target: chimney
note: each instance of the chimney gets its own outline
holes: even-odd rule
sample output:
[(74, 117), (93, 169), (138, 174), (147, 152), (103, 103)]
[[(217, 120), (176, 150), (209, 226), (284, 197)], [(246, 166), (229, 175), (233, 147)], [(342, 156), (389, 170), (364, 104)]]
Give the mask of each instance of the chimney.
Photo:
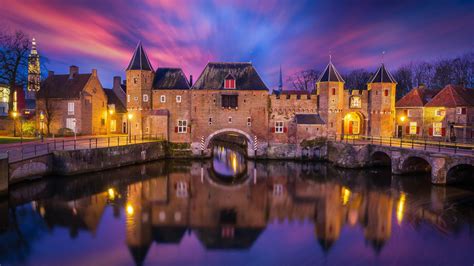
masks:
[(70, 67), (69, 79), (75, 78), (73, 77), (79, 73), (79, 67), (72, 65)]
[(48, 71), (48, 77), (53, 76), (54, 76), (54, 71), (50, 71), (52, 70)]
[(92, 76), (97, 77), (97, 69), (92, 69)]
[(113, 89), (115, 90), (117, 88), (121, 88), (121, 77), (119, 76), (114, 76), (113, 79)]
[(190, 75), (190, 78), (189, 81), (191, 87), (193, 84), (193, 77), (194, 76)]

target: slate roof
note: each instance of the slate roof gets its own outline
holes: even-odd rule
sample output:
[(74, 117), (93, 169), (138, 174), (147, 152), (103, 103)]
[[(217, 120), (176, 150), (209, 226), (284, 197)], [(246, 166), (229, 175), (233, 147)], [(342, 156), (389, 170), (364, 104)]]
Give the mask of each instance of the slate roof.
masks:
[(422, 107), (432, 99), (440, 90), (434, 89), (429, 89), (423, 86), (421, 86), (413, 89), (408, 93), (404, 95), (401, 99), (397, 101), (396, 106), (397, 107)]
[(115, 106), (115, 112), (118, 113), (127, 113), (127, 110), (125, 106), (112, 89), (104, 88), (104, 92), (106, 93), (107, 99), (107, 104), (114, 104)]
[(189, 83), (183, 71), (179, 68), (158, 68), (155, 75), (153, 83), (153, 89), (190, 89)]
[(470, 106), (474, 106), (474, 89), (469, 89), (462, 86), (456, 86), (450, 84), (444, 88), (430, 101), (424, 106), (429, 107), (447, 107)]
[(368, 83), (397, 83), (396, 81), (391, 74), (385, 67), (384, 64), (381, 64), (381, 65), (377, 71), (371, 78)]
[(73, 78), (69, 79), (69, 74), (59, 75), (52, 75), (48, 77), (42, 84), (37, 94), (37, 98), (42, 98), (47, 97), (51, 98), (72, 99), (76, 99), (80, 97), (80, 92), (82, 91), (89, 80), (92, 74), (88, 73), (89, 74), (76, 74)]
[(152, 65), (151, 64), (145, 51), (142, 46), (141, 42), (139, 42), (135, 50), (132, 58), (126, 70), (146, 70), (153, 71)]
[(333, 62), (329, 62), (325, 69), (318, 79), (317, 82), (345, 82), (344, 80), (335, 67), (332, 63)]
[(216, 62), (212, 62), (207, 64), (205, 68), (193, 86), (193, 89), (224, 89), (224, 81), (227, 75), (232, 74), (236, 80), (236, 90), (268, 90), (267, 86), (264, 83), (251, 63), (234, 63)]
[(296, 114), (295, 116), (295, 120), (297, 124), (304, 124), (311, 125), (326, 124), (318, 114)]

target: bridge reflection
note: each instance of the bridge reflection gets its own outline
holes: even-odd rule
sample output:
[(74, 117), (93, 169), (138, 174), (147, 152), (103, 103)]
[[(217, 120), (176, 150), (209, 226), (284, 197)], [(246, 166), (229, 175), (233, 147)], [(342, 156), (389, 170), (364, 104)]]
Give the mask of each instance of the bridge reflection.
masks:
[[(297, 222), (311, 222), (314, 227), (314, 236), (325, 253), (340, 239), (345, 227), (351, 230), (362, 227), (364, 239), (372, 246), (375, 253), (379, 253), (391, 237), (394, 226), (403, 227), (415, 224), (415, 231), (421, 223), (426, 224), (444, 234), (458, 231), (467, 224), (472, 225), (474, 220), (473, 213), (461, 211), (464, 206), (451, 204), (465, 196), (465, 192), (452, 188), (421, 185), (408, 178), (393, 178), (382, 170), (372, 171), (340, 170), (324, 164), (305, 164), (293, 162), (256, 163), (245, 159), (237, 154), (217, 148), (213, 161), (160, 162), (69, 179), (42, 181), (35, 187), (42, 187), (41, 192), (24, 186), (12, 192), (10, 200), (12, 207), (31, 201), (32, 211), (39, 215), (48, 231), (57, 227), (69, 229), (70, 238), (75, 238), (82, 232), (89, 232), (94, 235), (107, 207), (113, 208), (113, 216), (119, 219), (125, 218), (124, 235), (131, 254), (137, 264), (143, 264), (152, 243), (180, 245), (186, 233), (195, 236), (206, 249), (250, 249), (268, 225)], [(233, 180), (239, 176), (245, 176), (245, 180), (234, 187), (215, 182), (215, 177)], [(5, 235), (0, 232), (0, 243)], [(10, 228), (14, 228), (10, 219)]]

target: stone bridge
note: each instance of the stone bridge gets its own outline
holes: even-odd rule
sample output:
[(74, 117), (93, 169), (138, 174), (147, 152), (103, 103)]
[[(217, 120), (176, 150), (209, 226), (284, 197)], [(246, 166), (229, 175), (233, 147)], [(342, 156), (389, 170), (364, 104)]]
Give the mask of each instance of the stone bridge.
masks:
[(404, 147), (394, 147), (372, 144), (354, 144), (346, 143), (328, 142), (328, 160), (341, 167), (352, 168), (383, 165), (391, 167), (392, 173), (397, 175), (406, 174), (421, 173), (426, 172), (431, 173), (431, 180), (433, 184), (444, 184), (452, 182), (465, 177), (474, 179), (474, 156), (466, 154), (457, 154), (447, 151), (436, 152), (417, 149), (412, 149)]

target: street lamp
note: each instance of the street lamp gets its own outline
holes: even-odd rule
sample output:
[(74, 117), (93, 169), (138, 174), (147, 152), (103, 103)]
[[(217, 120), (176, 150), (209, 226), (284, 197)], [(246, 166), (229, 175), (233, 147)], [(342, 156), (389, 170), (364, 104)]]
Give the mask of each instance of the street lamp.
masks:
[(129, 130), (128, 128), (129, 143), (130, 141), (131, 143), (131, 121), (133, 117), (133, 114), (132, 113), (128, 113), (127, 115), (128, 119)]
[(43, 112), (41, 110), (40, 117), (40, 122), (41, 136), (43, 136), (44, 132), (44, 120), (45, 116)]
[(18, 117), (18, 113), (15, 111), (14, 112), (13, 110), (12, 115), (14, 121), (13, 134), (15, 138), (16, 136), (16, 118)]
[(400, 119), (401, 122), (404, 122), (406, 120), (406, 116), (401, 116)]

